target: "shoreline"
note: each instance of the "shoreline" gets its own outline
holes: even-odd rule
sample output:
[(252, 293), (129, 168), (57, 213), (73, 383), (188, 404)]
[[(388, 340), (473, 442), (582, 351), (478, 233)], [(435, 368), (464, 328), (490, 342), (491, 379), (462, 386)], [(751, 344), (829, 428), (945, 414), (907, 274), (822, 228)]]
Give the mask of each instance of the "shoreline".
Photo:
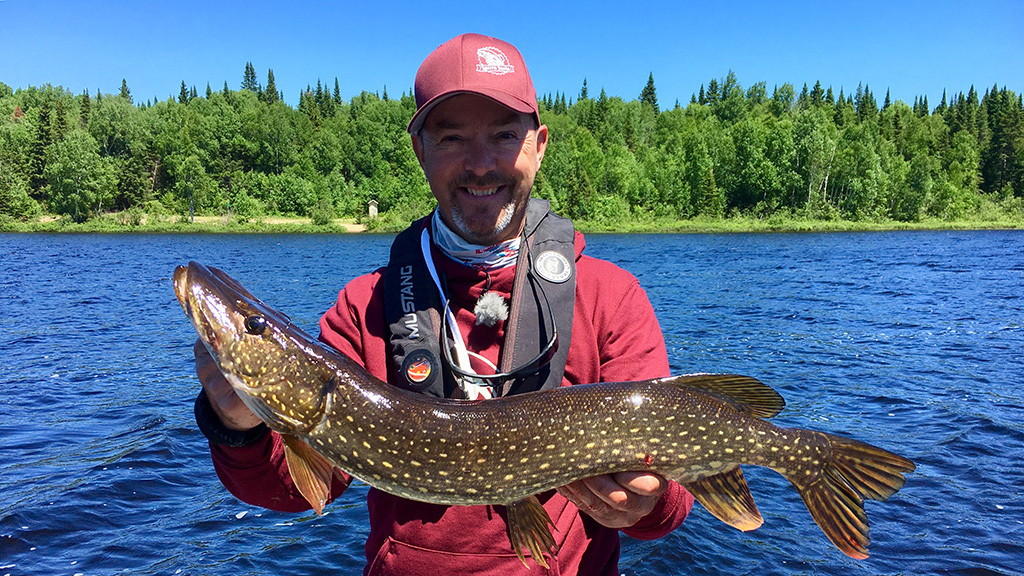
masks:
[[(179, 218), (160, 217), (133, 222), (121, 218), (115, 213), (81, 223), (76, 223), (48, 216), (25, 222), (0, 218), (0, 233), (126, 233), (149, 234), (346, 234), (398, 233), (406, 225), (394, 226), (394, 220), (388, 219), (369, 227), (352, 219), (336, 219), (326, 225), (313, 225), (311, 219), (285, 216), (269, 217), (257, 222), (240, 223), (217, 216), (197, 216), (193, 222)], [(883, 221), (819, 220), (773, 216), (765, 219), (742, 217), (713, 219), (701, 217), (685, 220), (628, 221), (616, 223), (581, 221), (575, 222), (577, 229), (586, 234), (662, 234), (844, 232), (934, 230), (1024, 230), (1024, 219), (1004, 218), (990, 220), (968, 219), (954, 221), (922, 220), (917, 222)]]

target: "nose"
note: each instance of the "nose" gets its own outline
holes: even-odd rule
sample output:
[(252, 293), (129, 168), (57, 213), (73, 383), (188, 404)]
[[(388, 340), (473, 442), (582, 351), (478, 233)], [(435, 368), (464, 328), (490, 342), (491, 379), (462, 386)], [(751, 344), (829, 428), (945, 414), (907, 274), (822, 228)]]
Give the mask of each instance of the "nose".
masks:
[(499, 159), (499, 155), (497, 150), (485, 140), (481, 139), (476, 139), (467, 149), (463, 161), (463, 167), (467, 172), (481, 176), (492, 172), (498, 167)]

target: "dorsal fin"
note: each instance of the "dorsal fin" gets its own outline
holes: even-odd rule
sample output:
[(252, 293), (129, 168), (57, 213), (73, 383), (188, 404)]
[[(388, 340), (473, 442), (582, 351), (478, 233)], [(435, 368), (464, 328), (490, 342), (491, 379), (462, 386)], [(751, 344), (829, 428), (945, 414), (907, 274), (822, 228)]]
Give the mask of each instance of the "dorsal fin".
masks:
[(738, 409), (754, 416), (762, 418), (770, 418), (781, 412), (785, 405), (784, 399), (772, 388), (751, 377), (731, 374), (691, 374), (661, 379), (659, 383), (691, 387), (710, 394), (729, 402)]

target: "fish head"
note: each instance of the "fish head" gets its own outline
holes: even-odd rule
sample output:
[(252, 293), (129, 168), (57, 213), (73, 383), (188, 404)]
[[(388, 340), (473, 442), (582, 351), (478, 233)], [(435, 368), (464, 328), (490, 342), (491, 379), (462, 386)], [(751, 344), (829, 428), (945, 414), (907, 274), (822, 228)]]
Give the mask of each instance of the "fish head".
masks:
[(180, 304), (223, 374), (246, 405), (273, 430), (283, 434), (303, 434), (318, 424), (326, 411), (327, 393), (335, 373), (325, 362), (315, 340), (292, 324), (288, 317), (264, 304), (223, 271), (191, 261), (187, 266), (179, 266), (175, 271), (173, 281), (175, 292)]

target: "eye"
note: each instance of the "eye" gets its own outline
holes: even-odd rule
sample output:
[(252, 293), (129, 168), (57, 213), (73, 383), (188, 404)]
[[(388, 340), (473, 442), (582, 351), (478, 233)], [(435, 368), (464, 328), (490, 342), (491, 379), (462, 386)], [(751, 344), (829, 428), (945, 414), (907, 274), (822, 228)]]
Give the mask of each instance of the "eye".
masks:
[(248, 316), (244, 321), (244, 325), (246, 332), (252, 335), (260, 335), (266, 330), (266, 320), (261, 316), (254, 315), (252, 316)]

